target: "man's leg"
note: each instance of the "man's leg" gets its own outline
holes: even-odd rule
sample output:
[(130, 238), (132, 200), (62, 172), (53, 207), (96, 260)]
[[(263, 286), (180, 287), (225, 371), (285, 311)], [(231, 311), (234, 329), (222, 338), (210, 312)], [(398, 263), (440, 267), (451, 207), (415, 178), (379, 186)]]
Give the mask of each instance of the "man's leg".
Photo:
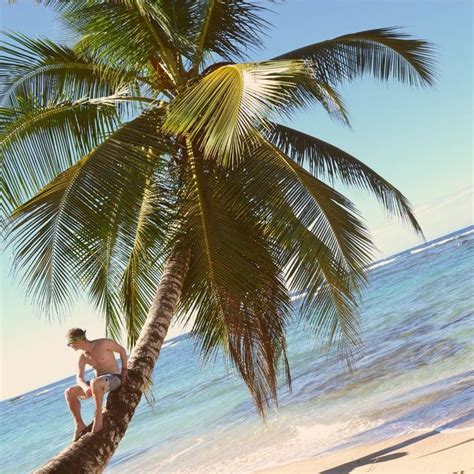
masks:
[(104, 377), (97, 377), (91, 381), (91, 385), (92, 395), (94, 401), (95, 409), (95, 413), (93, 426), (92, 431), (93, 433), (99, 432), (102, 428), (103, 418), (102, 409), (102, 405), (104, 396), (107, 386), (107, 382)]
[(73, 437), (73, 441), (76, 441), (79, 437), (80, 434), (86, 426), (81, 416), (81, 407), (79, 399), (80, 396), (84, 396), (84, 392), (81, 387), (77, 386), (73, 386), (65, 390), (65, 397), (74, 421), (75, 425), (75, 429)]

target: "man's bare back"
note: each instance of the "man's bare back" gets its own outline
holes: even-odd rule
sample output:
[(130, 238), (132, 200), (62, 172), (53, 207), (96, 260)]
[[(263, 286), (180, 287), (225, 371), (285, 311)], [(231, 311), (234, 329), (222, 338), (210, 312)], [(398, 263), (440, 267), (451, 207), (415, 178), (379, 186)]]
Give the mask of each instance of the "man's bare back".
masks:
[[(86, 426), (80, 414), (80, 399), (86, 399), (91, 397), (94, 399), (95, 409), (94, 421), (92, 431), (97, 432), (102, 429), (102, 405), (104, 394), (108, 391), (114, 390), (127, 380), (127, 362), (126, 351), (121, 345), (110, 339), (104, 339), (88, 340), (85, 336), (85, 331), (75, 328), (67, 332), (68, 346), (81, 352), (78, 363), (75, 386), (68, 388), (65, 392), (66, 399), (75, 423), (74, 442), (85, 432)], [(89, 381), (85, 381), (85, 365), (91, 366), (96, 371), (96, 377)], [(115, 352), (120, 355), (122, 369), (120, 372), (115, 356)]]

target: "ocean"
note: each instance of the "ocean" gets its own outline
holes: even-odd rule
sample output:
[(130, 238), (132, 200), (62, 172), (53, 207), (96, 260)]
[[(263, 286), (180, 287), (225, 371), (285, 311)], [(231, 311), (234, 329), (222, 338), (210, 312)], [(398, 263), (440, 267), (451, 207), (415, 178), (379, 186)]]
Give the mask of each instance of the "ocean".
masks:
[[(424, 429), (444, 430), (456, 427), (474, 418), (474, 281), (473, 277), (474, 225), (372, 264), (360, 309), (361, 328), (364, 344), (351, 374), (334, 349), (328, 350), (308, 335), (303, 324), (291, 327), (288, 334), (288, 349), (293, 378), (292, 393), (282, 384), (279, 395), (280, 407), (270, 412), (265, 424), (257, 414), (249, 393), (240, 378), (219, 359), (211, 365), (203, 364), (199, 359), (192, 340), (185, 334), (166, 342), (154, 372), (154, 405), (142, 401), (124, 438), (107, 468), (106, 473), (150, 473), (154, 472), (225, 473), (247, 472), (258, 468), (290, 462), (351, 446)], [(75, 382), (71, 377), (14, 398), (0, 402), (0, 471), (5, 474), (26, 473), (40, 466), (68, 444), (73, 428), (63, 395), (65, 388)], [(84, 419), (90, 419), (93, 412), (92, 401), (83, 403)], [(295, 312), (302, 299), (294, 297)]]

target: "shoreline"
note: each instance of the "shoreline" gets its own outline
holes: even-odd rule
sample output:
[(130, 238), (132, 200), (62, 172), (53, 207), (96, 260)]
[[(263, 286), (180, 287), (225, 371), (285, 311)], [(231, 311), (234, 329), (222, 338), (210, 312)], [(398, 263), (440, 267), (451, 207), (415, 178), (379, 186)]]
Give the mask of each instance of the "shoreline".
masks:
[(373, 473), (413, 474), (418, 473), (468, 474), (474, 472), (474, 423), (469, 423), (459, 427), (442, 431), (432, 430), (419, 430), (406, 434), (321, 455), (316, 457), (281, 465), (266, 467), (253, 473), (284, 473), (293, 474), (300, 473), (343, 474), (368, 472)]

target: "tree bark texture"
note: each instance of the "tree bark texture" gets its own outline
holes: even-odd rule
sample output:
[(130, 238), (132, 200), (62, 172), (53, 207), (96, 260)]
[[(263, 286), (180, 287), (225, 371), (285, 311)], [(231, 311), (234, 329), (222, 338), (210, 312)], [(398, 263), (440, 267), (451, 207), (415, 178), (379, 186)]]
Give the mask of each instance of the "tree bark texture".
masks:
[[(158, 358), (164, 340), (167, 333), (180, 296), (183, 282), (189, 267), (189, 258), (182, 253), (175, 252), (167, 262), (155, 296), (139, 338), (128, 362), (128, 381), (116, 390), (110, 393), (108, 397), (102, 430), (98, 434), (86, 433), (76, 442), (71, 444), (46, 464), (35, 472), (39, 474), (57, 473), (62, 474), (92, 474), (102, 472), (118, 446), (140, 401), (145, 387), (150, 380), (152, 372)], [(90, 432), (92, 424), (87, 428)]]

